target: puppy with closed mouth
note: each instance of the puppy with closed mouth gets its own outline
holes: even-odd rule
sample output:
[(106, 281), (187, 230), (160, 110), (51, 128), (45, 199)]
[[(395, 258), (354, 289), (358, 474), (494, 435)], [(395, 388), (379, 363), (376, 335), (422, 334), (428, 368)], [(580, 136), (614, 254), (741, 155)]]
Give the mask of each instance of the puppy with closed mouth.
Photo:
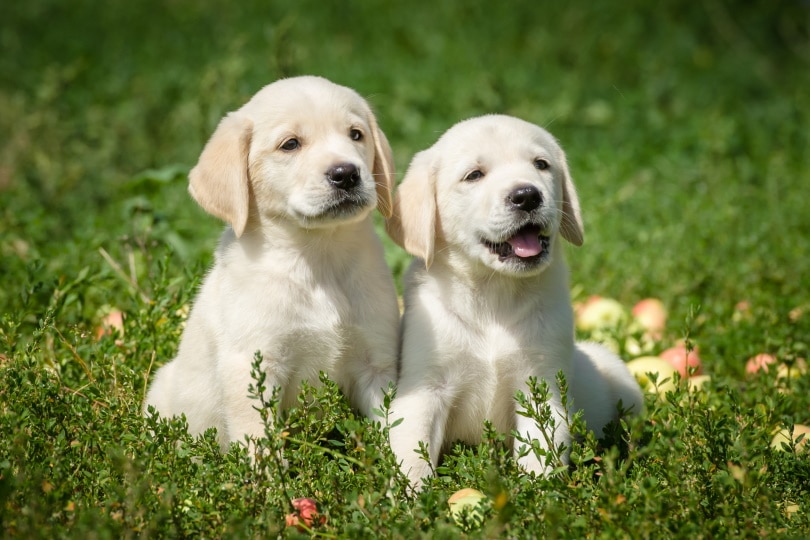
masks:
[[(560, 239), (578, 246), (584, 242), (579, 202), (562, 149), (548, 131), (522, 120), (504, 115), (489, 115), (464, 121), (451, 128), (430, 148), (415, 156), (395, 196), (393, 216), (387, 222), (388, 233), (399, 245), (416, 257), (405, 278), (404, 311), (401, 330), (400, 373), (390, 418), (403, 420), (389, 431), (392, 447), (412, 485), (418, 488), (435, 467), (443, 450), (454, 441), (480, 443), (485, 419), (499, 431), (510, 435), (514, 430), (548, 450), (550, 446), (535, 421), (517, 414), (516, 391), (528, 395), (531, 376), (548, 382), (554, 430), (552, 440), (554, 447), (571, 445), (569, 423), (574, 412), (582, 409), (588, 428), (597, 432), (618, 416), (619, 406), (637, 413), (644, 407), (641, 389), (620, 358), (598, 343), (576, 343), (567, 268)], [(519, 464), (527, 471), (545, 475), (552, 468), (531, 452), (519, 458)], [(573, 405), (566, 410), (555, 378), (561, 370), (565, 375)], [(426, 442), (431, 463), (422, 459), (415, 450)]]
[(212, 267), (193, 304), (176, 357), (156, 372), (144, 403), (166, 417), (185, 414), (190, 432), (196, 434), (215, 426), (223, 452), (231, 442), (241, 442), (264, 435), (264, 425), (248, 392), (255, 352), (260, 352), (268, 393), (276, 386), (282, 409), (295, 402), (302, 380), (316, 385), (323, 371), (342, 388), (353, 406), (369, 418), (382, 403), (387, 386), (395, 380), (399, 313), (393, 281), (384, 259), (382, 245), (374, 231), (371, 215), (376, 206), (387, 217), (391, 211), (391, 189), (395, 178), (391, 149), (367, 102), (354, 91), (319, 77), (306, 76), (279, 80), (263, 88), (241, 108), (222, 119), (189, 176), (191, 195), (205, 210), (229, 223), (221, 238)]

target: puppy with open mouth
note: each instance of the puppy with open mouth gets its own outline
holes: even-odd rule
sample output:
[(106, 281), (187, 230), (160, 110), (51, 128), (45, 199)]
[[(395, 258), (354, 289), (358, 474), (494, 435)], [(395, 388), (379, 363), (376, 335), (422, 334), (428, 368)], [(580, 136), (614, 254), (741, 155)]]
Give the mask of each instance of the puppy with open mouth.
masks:
[[(514, 430), (548, 450), (549, 445), (536, 422), (517, 413), (516, 392), (529, 393), (528, 381), (532, 377), (548, 382), (554, 430), (552, 440), (555, 449), (561, 444), (571, 448), (570, 417), (578, 410), (583, 410), (587, 426), (598, 434), (623, 409), (638, 413), (644, 408), (641, 389), (620, 358), (598, 343), (575, 343), (573, 317), (566, 264), (560, 239), (578, 246), (584, 242), (579, 202), (562, 149), (547, 131), (523, 120), (503, 115), (489, 115), (464, 121), (451, 128), (430, 148), (416, 155), (394, 198), (394, 213), (387, 223), (388, 232), (399, 245), (417, 257), (406, 275), (397, 394), (392, 404), (391, 418), (403, 421), (390, 430), (391, 446), (413, 486), (418, 488), (435, 467), (443, 450), (454, 441), (480, 443), (485, 420), (490, 420), (498, 431), (509, 434)], [(531, 452), (518, 459), (525, 471), (545, 474), (552, 467)], [(555, 378), (561, 370), (565, 375), (573, 405), (566, 410)], [(416, 451), (420, 442), (427, 444), (431, 463), (425, 462)]]
[(370, 418), (382, 404), (384, 393), (395, 378), (399, 314), (394, 285), (371, 221), (374, 208), (390, 216), (394, 171), (391, 149), (367, 102), (352, 90), (318, 77), (305, 76), (279, 80), (261, 89), (245, 106), (223, 118), (189, 175), (191, 196), (207, 211), (229, 223), (221, 238), (214, 264), (203, 283), (191, 310), (176, 357), (157, 371), (144, 403), (166, 417), (184, 414), (193, 435), (215, 426), (221, 447), (264, 435), (264, 426), (247, 389), (253, 383), (251, 371), (255, 353), (261, 352), (268, 393), (276, 387), (282, 409), (294, 404), (303, 380), (318, 385), (320, 372), (325, 372), (345, 393), (353, 406)]

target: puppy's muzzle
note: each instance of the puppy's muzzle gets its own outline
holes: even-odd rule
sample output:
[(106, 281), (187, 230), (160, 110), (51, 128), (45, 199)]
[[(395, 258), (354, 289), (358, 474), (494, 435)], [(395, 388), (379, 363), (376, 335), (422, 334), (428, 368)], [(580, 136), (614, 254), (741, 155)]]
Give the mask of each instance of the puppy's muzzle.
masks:
[(507, 205), (517, 210), (521, 210), (527, 212), (532, 212), (541, 206), (543, 201), (542, 195), (536, 187), (528, 185), (518, 187), (508, 194), (506, 201)]
[(346, 191), (354, 190), (360, 182), (361, 178), (359, 170), (354, 164), (348, 163), (341, 163), (330, 168), (326, 173), (326, 178), (329, 183), (336, 188)]
[(505, 203), (507, 207), (522, 215), (515, 220), (524, 223), (518, 228), (510, 231), (496, 241), (483, 238), (482, 243), (503, 262), (509, 261), (513, 266), (527, 269), (535, 267), (547, 259), (550, 246), (550, 233), (542, 222), (538, 222), (533, 214), (543, 206), (543, 196), (537, 188), (531, 185), (523, 185), (515, 188), (506, 196)]

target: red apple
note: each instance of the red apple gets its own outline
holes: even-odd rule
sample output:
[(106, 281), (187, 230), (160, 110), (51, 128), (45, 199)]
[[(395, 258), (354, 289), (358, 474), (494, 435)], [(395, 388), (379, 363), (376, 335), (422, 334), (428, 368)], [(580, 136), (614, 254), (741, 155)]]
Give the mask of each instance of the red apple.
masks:
[(311, 528), (316, 525), (323, 525), (326, 521), (326, 516), (320, 516), (317, 509), (317, 504), (313, 499), (307, 498), (297, 498), (292, 501), (292, 505), (296, 512), (286, 514), (285, 521), (287, 527), (295, 526), (300, 531), (304, 531)]
[(680, 374), (683, 379), (693, 375), (700, 375), (702, 372), (702, 365), (696, 345), (692, 350), (688, 350), (685, 344), (681, 343), (662, 352), (659, 356), (673, 366)]
[(661, 300), (654, 298), (647, 298), (636, 303), (631, 312), (638, 325), (643, 329), (645, 334), (656, 340), (661, 339), (665, 327), (668, 314), (666, 308)]
[(124, 330), (123, 321), (124, 317), (123, 312), (117, 309), (111, 309), (102, 317), (100, 325), (96, 328), (95, 333), (97, 339), (101, 339), (104, 335), (109, 335), (116, 331), (123, 336)]
[(753, 317), (752, 308), (750, 302), (746, 300), (743, 300), (735, 304), (733, 313), (732, 314), (732, 320), (735, 322), (739, 322), (745, 320), (749, 320)]
[(753, 374), (761, 370), (765, 372), (769, 372), (769, 365), (777, 363), (776, 357), (770, 354), (764, 353), (760, 353), (748, 359), (746, 363), (746, 373)]

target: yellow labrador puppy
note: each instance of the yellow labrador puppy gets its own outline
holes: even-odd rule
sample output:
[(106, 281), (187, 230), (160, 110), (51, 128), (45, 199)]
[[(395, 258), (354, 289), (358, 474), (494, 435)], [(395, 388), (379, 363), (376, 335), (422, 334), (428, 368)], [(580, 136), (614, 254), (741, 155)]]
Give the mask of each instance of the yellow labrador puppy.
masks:
[[(640, 388), (619, 357), (597, 343), (575, 343), (568, 273), (560, 238), (578, 246), (584, 242), (579, 203), (562, 150), (550, 133), (532, 124), (509, 116), (491, 115), (463, 121), (446, 132), (434, 146), (416, 155), (395, 197), (393, 217), (388, 221), (388, 232), (396, 242), (417, 257), (405, 278), (405, 309), (402, 325), (400, 375), (390, 417), (404, 420), (390, 431), (392, 447), (414, 487), (418, 487), (438, 461), (441, 451), (455, 440), (477, 443), (481, 440), (484, 420), (490, 420), (501, 433), (516, 430), (548, 449), (549, 445), (535, 422), (516, 413), (516, 391), (528, 392), (527, 380), (532, 376), (546, 381), (551, 389), (550, 405), (555, 425), (552, 444), (570, 446), (569, 419), (576, 410), (583, 409), (588, 427), (598, 432), (617, 415), (617, 403), (638, 413), (644, 406)], [(565, 412), (555, 378), (560, 370), (567, 376), (573, 409)], [(519, 461), (524, 470), (542, 474), (551, 470), (531, 452)], [(414, 453), (420, 441), (428, 444), (430, 465)]]
[(145, 407), (153, 406), (162, 416), (186, 415), (190, 432), (196, 434), (216, 426), (221, 447), (264, 434), (263, 425), (248, 392), (254, 353), (261, 351), (268, 390), (278, 386), (282, 408), (294, 403), (302, 380), (317, 384), (321, 370), (338, 383), (356, 409), (369, 416), (382, 402), (384, 389), (395, 379), (399, 312), (392, 278), (384, 261), (382, 246), (373, 229), (371, 213), (375, 207), (389, 217), (394, 173), (391, 149), (368, 104), (354, 91), (321, 78), (309, 76), (278, 80), (259, 91), (248, 103), (222, 120), (190, 173), (190, 194), (205, 210), (230, 224), (222, 235), (213, 266), (204, 281), (189, 316), (176, 358), (158, 370), (146, 398)]

